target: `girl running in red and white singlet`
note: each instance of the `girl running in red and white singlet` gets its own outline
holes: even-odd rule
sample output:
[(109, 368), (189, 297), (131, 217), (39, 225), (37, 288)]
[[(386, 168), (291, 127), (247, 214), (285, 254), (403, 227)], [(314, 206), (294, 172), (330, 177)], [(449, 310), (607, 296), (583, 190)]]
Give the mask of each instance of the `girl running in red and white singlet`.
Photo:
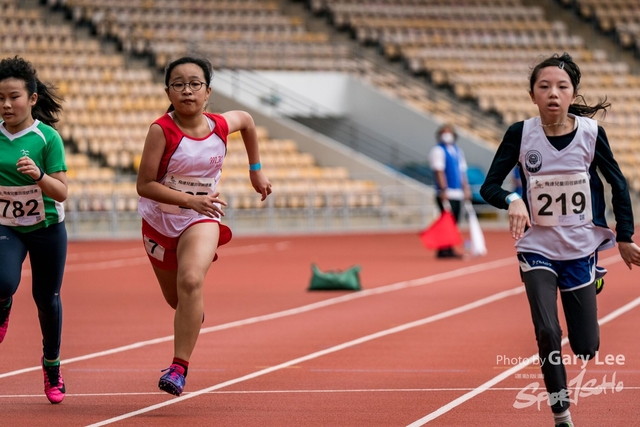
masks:
[(138, 210), (143, 220), (142, 231), (144, 245), (166, 301), (175, 310), (174, 329), (174, 360), (159, 381), (159, 388), (177, 396), (183, 392), (189, 361), (197, 340), (203, 318), (203, 282), (210, 265), (217, 258), (216, 249), (231, 240), (231, 230), (220, 222), (225, 202), (220, 199), (217, 188), (226, 151), (227, 135), (240, 130), (248, 155), (250, 180), (253, 187), (265, 200), (271, 192), (271, 184), (261, 170), (257, 133), (252, 117), (244, 111), (230, 111), (219, 115), (203, 112), (211, 92), (212, 67), (205, 58), (184, 57), (171, 62), (165, 72), (166, 93), (171, 103), (170, 110), (151, 125), (146, 138), (138, 174), (137, 187), (140, 198)]

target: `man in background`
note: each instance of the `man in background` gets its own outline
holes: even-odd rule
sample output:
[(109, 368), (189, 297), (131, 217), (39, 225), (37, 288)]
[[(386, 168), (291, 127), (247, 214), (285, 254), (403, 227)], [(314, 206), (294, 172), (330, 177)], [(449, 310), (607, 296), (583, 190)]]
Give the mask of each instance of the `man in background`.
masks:
[[(433, 171), (437, 191), (436, 198), (440, 211), (449, 210), (453, 213), (454, 218), (458, 223), (463, 201), (471, 199), (471, 192), (467, 177), (467, 164), (462, 150), (456, 143), (457, 135), (453, 126), (449, 124), (443, 124), (436, 133), (437, 144), (431, 150), (429, 154), (430, 167)], [(436, 258), (462, 258), (461, 254), (456, 253), (451, 246), (438, 248)]]

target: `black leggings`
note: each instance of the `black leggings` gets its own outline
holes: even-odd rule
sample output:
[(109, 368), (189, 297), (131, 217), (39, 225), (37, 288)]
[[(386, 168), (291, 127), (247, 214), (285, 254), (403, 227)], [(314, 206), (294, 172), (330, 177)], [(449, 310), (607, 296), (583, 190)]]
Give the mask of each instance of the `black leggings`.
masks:
[(43, 351), (45, 359), (54, 360), (59, 357), (61, 339), (62, 317), (62, 309), (60, 295), (67, 250), (67, 234), (64, 222), (56, 224), (27, 233), (16, 232), (10, 227), (0, 225), (0, 300), (8, 299), (15, 293), (20, 283), (22, 266), (28, 252), (30, 257), (32, 276), (32, 294), (38, 310), (38, 315), (43, 338)]
[[(546, 389), (550, 396), (554, 396), (561, 399), (550, 398), (551, 408), (554, 413), (560, 413), (569, 408), (569, 399), (565, 394), (567, 390), (567, 380), (566, 369), (562, 362), (561, 353), (562, 332), (559, 321), (557, 306), (557, 276), (548, 270), (535, 269), (522, 274), (530, 306), (538, 347)], [(569, 343), (574, 354), (584, 360), (593, 358), (599, 348), (599, 327), (597, 319), (597, 311), (595, 286), (592, 284), (574, 291), (560, 292), (563, 307), (568, 330)]]

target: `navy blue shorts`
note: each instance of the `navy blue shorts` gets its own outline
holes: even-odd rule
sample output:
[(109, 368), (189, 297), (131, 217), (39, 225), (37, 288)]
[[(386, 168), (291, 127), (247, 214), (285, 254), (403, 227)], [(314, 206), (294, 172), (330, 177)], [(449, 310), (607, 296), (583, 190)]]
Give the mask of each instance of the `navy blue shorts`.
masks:
[(521, 271), (525, 272), (537, 269), (545, 269), (555, 274), (558, 279), (558, 286), (561, 292), (571, 291), (585, 287), (594, 282), (595, 278), (595, 269), (597, 261), (597, 252), (582, 258), (573, 260), (555, 261), (536, 253), (525, 252), (517, 254)]

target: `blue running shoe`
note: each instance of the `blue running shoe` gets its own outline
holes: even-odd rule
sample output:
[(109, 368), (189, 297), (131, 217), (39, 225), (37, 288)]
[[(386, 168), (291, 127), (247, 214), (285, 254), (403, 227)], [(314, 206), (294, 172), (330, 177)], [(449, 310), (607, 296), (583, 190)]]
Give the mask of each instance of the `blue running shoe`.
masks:
[(184, 371), (182, 367), (178, 365), (173, 364), (168, 368), (161, 371), (167, 373), (163, 374), (159, 381), (159, 388), (164, 391), (168, 393), (176, 396), (180, 396), (184, 390), (185, 382)]

